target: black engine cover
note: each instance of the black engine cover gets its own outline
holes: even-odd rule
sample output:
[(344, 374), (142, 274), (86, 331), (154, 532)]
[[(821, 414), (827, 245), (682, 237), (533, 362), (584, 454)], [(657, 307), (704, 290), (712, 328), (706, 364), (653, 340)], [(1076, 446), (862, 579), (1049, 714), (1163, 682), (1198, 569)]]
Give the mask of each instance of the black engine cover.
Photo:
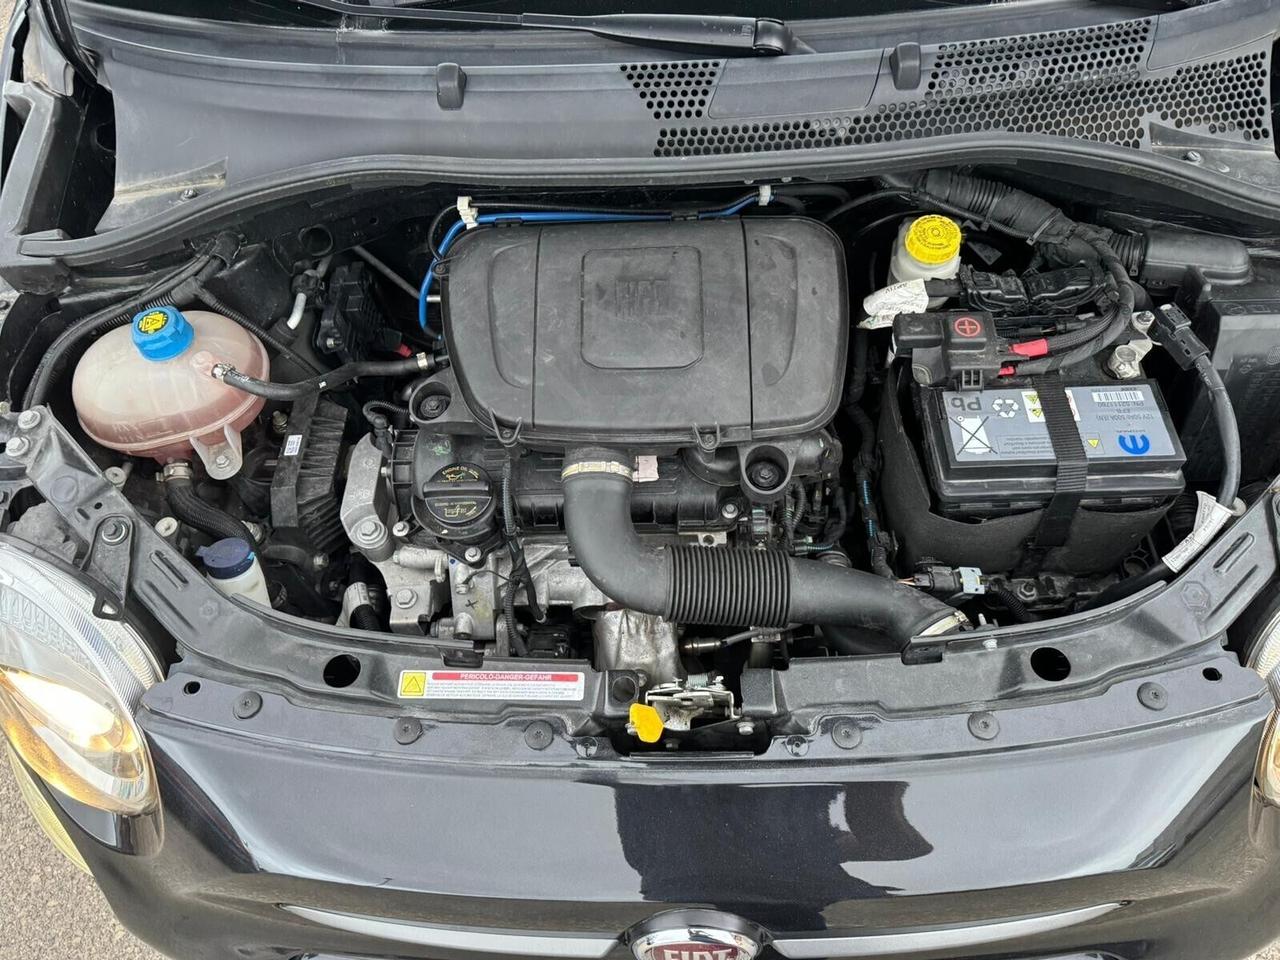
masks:
[(518, 428), (523, 441), (598, 442), (673, 448), (691, 444), (695, 431), (717, 433), (725, 444), (803, 433), (826, 425), (838, 406), (844, 370), (849, 314), (844, 260), (839, 238), (816, 221), (786, 216), (704, 221), (536, 225), (477, 230), (464, 235), (451, 251), (443, 291), (445, 334), (454, 371), (470, 411), (480, 422)]

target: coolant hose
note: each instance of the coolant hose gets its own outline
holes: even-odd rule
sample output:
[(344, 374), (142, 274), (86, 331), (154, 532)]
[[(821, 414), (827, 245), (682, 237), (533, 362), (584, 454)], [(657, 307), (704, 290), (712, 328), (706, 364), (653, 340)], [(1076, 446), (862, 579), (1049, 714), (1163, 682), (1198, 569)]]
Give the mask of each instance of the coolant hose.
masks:
[(195, 492), (193, 480), (189, 471), (172, 470), (175, 464), (165, 470), (165, 489), (170, 508), (177, 519), (217, 539), (239, 538), (252, 545), (258, 542), (245, 524), (199, 498)]
[(639, 612), (659, 615), (671, 622), (708, 625), (780, 627), (793, 623), (857, 626), (888, 635), (893, 650), (902, 650), (913, 636), (948, 633), (968, 623), (963, 614), (931, 596), (865, 572), (807, 559), (795, 559), (778, 550), (684, 546), (661, 548), (642, 542), (631, 519), (632, 457), (613, 450), (592, 447), (569, 450), (562, 473), (566, 533), (582, 571), (612, 601)]
[(265, 381), (242, 373), (226, 363), (215, 363), (210, 373), (213, 377), (244, 392), (275, 401), (293, 401), (314, 393), (330, 390), (363, 376), (396, 377), (428, 372), (434, 369), (434, 362), (428, 354), (418, 354), (410, 358), (391, 361), (362, 361), (349, 363), (323, 374), (292, 383), (280, 383)]

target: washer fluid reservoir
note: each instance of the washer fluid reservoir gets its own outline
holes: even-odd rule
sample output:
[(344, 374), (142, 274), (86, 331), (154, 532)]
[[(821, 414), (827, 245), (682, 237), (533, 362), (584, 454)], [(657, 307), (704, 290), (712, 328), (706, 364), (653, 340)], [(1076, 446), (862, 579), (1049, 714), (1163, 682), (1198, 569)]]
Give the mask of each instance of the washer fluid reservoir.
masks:
[(137, 313), (130, 325), (109, 331), (88, 348), (76, 368), (72, 385), (73, 400), (80, 423), (91, 438), (100, 444), (131, 456), (152, 457), (163, 463), (199, 456), (211, 479), (226, 479), (237, 473), (242, 463), (241, 431), (253, 421), (266, 401), (229, 386), (211, 376), (211, 367), (223, 361), (256, 378), (269, 379), (269, 362), (265, 348), (256, 336), (220, 314), (196, 310), (185, 313), (168, 306)]

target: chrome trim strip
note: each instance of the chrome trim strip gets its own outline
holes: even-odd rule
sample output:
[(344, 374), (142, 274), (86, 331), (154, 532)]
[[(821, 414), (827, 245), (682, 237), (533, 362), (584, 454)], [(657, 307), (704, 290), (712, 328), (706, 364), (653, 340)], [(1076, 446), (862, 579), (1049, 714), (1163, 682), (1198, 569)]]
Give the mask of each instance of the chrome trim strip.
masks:
[(823, 958), (852, 958), (958, 949), (984, 945), (1021, 937), (1047, 933), (1098, 918), (1118, 908), (1120, 903), (1108, 903), (1057, 913), (1013, 918), (975, 925), (970, 924), (892, 932), (872, 933), (850, 936), (783, 938), (774, 938), (770, 944), (778, 953), (789, 960), (819, 960)]
[(395, 920), (348, 914), (286, 904), (281, 904), (283, 910), (328, 927), (361, 935), (420, 946), (469, 952), (509, 954), (518, 956), (597, 959), (605, 956), (618, 945), (618, 939), (592, 935), (544, 934), (529, 932), (502, 932), (471, 928), (440, 926), (413, 921)]

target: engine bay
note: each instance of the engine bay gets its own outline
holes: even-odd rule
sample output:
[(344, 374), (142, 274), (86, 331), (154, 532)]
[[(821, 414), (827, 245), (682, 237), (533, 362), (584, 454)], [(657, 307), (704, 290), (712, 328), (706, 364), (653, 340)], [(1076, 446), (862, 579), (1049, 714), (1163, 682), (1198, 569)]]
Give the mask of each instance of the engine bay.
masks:
[[(847, 184), (781, 184), (702, 196), (577, 198), (463, 196), (381, 227), (369, 241), (344, 245), (324, 222), (268, 238), (228, 230), (192, 241), (190, 252), (127, 292), (64, 301), (51, 341), (33, 343), (22, 410), (49, 405), (146, 519), (224, 594), (317, 622), (465, 653), (469, 670), (501, 658), (590, 662), (622, 706), (600, 720), (620, 749), (721, 748), (757, 733), (742, 711), (744, 677), (807, 659), (892, 656), (910, 665), (971, 628), (1053, 622), (1173, 579), (1265, 486), (1280, 459), (1276, 398), (1280, 393), (1280, 324), (1262, 322), (1280, 283), (1280, 269), (1237, 239), (1094, 207), (1071, 211), (997, 180), (941, 169)], [(71, 562), (84, 549), (43, 504), (26, 502), (7, 531)], [(405, 697), (510, 696), (423, 688)]]

